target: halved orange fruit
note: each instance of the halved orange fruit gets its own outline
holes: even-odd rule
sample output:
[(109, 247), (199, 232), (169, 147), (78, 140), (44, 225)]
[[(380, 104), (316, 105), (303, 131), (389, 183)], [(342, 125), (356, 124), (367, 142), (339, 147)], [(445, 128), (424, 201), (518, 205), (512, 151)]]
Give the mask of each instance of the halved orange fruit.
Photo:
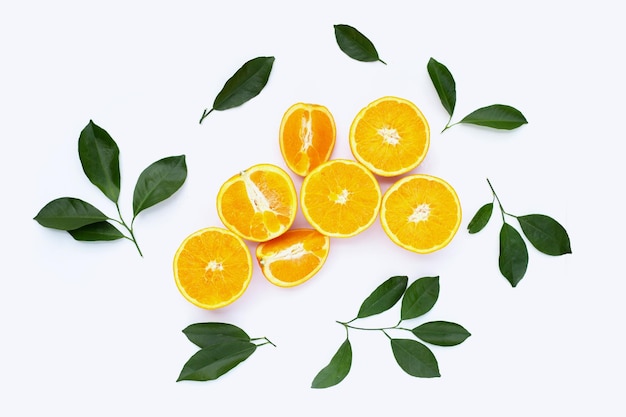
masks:
[(415, 252), (425, 254), (441, 249), (450, 243), (460, 226), (462, 214), (460, 202), (457, 194), (453, 187), (441, 178), (423, 174), (414, 174), (402, 178), (394, 183), (384, 194), (381, 207), (380, 218), (383, 229), (393, 242), (406, 249)]
[(426, 119), (418, 107), (410, 101), (402, 98), (387, 96), (374, 101), (360, 111), (352, 122), (349, 135), (349, 140), (352, 153), (356, 159), (376, 174), (387, 177), (396, 176), (406, 173), (419, 165), (425, 157), (429, 148), (430, 140), (430, 129)]
[(299, 285), (310, 279), (320, 270), (328, 256), (330, 242), (330, 238), (313, 229), (307, 228), (291, 229), (280, 236), (267, 242), (258, 243), (256, 251), (256, 257), (263, 274), (271, 283), (281, 287), (291, 287)]
[(230, 304), (239, 298), (246, 290), (252, 277), (252, 258), (249, 249), (244, 241), (239, 236), (228, 230), (216, 227), (209, 227), (197, 231), (184, 239), (174, 256), (173, 267), (176, 286), (184, 297), (196, 306), (206, 309), (217, 309)]
[(304, 179), (301, 187), (300, 196), (301, 205), (303, 214), (312, 226), (321, 233), (333, 237), (348, 237), (353, 236), (365, 230), (374, 222), (379, 211), (382, 196), (379, 184), (373, 174), (363, 165), (355, 161), (344, 159), (336, 159), (325, 162), (310, 172)]
[(289, 174), (281, 168), (272, 164), (257, 164), (230, 178), (220, 188), (217, 198), (217, 209), (219, 217), (227, 228), (247, 240), (259, 242), (266, 241), (279, 236), (290, 228), (295, 219), (297, 208), (297, 198), (295, 186)]
[(328, 109), (323, 105), (304, 103), (295, 103), (284, 114), (280, 125), (279, 138), (280, 149), (287, 166), (296, 174), (304, 177), (314, 168), (329, 159), (335, 144), (336, 130), (334, 118)]

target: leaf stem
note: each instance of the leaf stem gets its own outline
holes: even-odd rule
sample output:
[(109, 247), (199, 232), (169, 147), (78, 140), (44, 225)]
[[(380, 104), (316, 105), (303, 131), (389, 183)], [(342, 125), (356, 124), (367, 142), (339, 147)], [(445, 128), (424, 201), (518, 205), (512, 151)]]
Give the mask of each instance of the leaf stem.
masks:
[(456, 125), (460, 123), (460, 122), (451, 123), (452, 117), (452, 115), (451, 115), (446, 125), (442, 131), (440, 132), (442, 133), (444, 132), (451, 127)]
[(264, 340), (264, 342), (258, 344), (257, 346), (261, 346), (265, 345), (270, 344), (275, 347), (276, 347), (276, 345), (266, 337), (261, 337), (259, 338), (252, 338), (250, 339), (251, 341)]
[(393, 326), (373, 328), (368, 328), (364, 327), (356, 326), (350, 324), (354, 319), (348, 322), (335, 321), (338, 323), (342, 325), (347, 329), (349, 328), (351, 329), (367, 331), (381, 331), (386, 334), (386, 330), (405, 330), (410, 331), (410, 329), (403, 328), (399, 327), (400, 322), (397, 324)]
[(387, 65), (387, 63), (381, 59), (379, 57), (378, 61), (379, 61), (385, 65)]
[(116, 207), (119, 217), (119, 224), (126, 228), (130, 235), (130, 239), (135, 245), (141, 257), (143, 257), (142, 251), (141, 250), (135, 237), (133, 229), (134, 217), (130, 227), (127, 224), (124, 220), (118, 203), (116, 201)]
[(505, 216), (506, 212), (503, 207), (500, 200), (495, 191), (489, 179), (487, 177), (487, 181), (490, 188), (492, 192), (493, 196), (497, 202), (500, 209), (503, 222), (507, 222), (505, 220), (504, 214)]
[(203, 120), (215, 109), (211, 108), (207, 113), (207, 109), (204, 110), (201, 119), (199, 120), (199, 124), (202, 124)]

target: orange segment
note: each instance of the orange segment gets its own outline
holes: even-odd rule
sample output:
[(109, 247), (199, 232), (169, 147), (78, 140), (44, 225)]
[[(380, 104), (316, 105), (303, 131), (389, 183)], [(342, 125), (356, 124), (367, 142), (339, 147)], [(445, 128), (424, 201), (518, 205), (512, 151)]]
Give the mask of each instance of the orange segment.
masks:
[(292, 229), (275, 239), (265, 242), (259, 243), (256, 250), (256, 257), (263, 274), (271, 283), (281, 287), (291, 287), (299, 285), (308, 280), (319, 271), (327, 258), (329, 252), (330, 238), (313, 229)]
[(456, 192), (446, 181), (433, 176), (421, 174), (414, 174), (400, 179), (389, 188), (383, 197), (381, 208), (381, 222), (383, 229), (393, 242), (404, 248), (417, 253), (430, 253), (445, 247), (452, 239), (456, 233), (461, 223), (461, 206)]
[(334, 118), (328, 109), (322, 105), (303, 103), (296, 103), (289, 108), (283, 116), (280, 127), (279, 138), (280, 150), (287, 165), (296, 175), (306, 176), (311, 170), (329, 159), (335, 144), (336, 130)]
[(252, 260), (250, 252), (244, 241), (233, 233), (225, 229), (214, 227), (209, 227), (198, 231), (185, 238), (175, 254), (173, 265), (176, 286), (184, 297), (196, 306), (207, 309), (217, 309), (230, 304), (240, 297), (248, 287), (252, 274)]
[(374, 101), (360, 111), (352, 122), (349, 135), (351, 151), (356, 159), (378, 175), (389, 177), (406, 173), (419, 165), (426, 156), (430, 141), (430, 132), (428, 122), (417, 106), (408, 100), (396, 97), (387, 96)]
[(300, 197), (303, 214), (312, 226), (321, 233), (333, 237), (350, 237), (362, 232), (374, 222), (379, 211), (381, 199), (381, 192), (380, 187), (376, 179), (368, 169), (356, 161), (337, 159), (322, 164), (309, 173), (303, 180)]
[(270, 164), (258, 164), (232, 177), (223, 184), (218, 193), (217, 200), (218, 215), (227, 228), (245, 239), (258, 242), (270, 240), (280, 235), (289, 229), (295, 219), (297, 208), (297, 198), (295, 186), (290, 176), (280, 167)]

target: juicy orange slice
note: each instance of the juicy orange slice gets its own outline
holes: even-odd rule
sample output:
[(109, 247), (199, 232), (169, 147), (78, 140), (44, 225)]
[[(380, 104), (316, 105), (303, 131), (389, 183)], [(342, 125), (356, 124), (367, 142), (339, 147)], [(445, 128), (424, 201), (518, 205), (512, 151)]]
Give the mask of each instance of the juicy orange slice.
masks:
[(185, 238), (174, 256), (173, 267), (176, 286), (184, 297), (196, 306), (206, 309), (217, 309), (230, 304), (240, 297), (248, 287), (252, 274), (252, 260), (250, 252), (244, 241), (233, 233), (223, 228), (209, 227), (198, 231)]
[(447, 182), (437, 177), (421, 174), (407, 176), (395, 182), (385, 193), (382, 201), (380, 217), (383, 229), (393, 242), (404, 248), (417, 253), (430, 253), (445, 247), (453, 238), (461, 224), (461, 206), (456, 192)]
[(258, 164), (228, 179), (221, 187), (218, 193), (217, 200), (218, 215), (226, 227), (243, 238), (252, 241), (260, 242), (269, 240), (279, 236), (290, 228), (295, 218), (297, 210), (297, 198), (295, 186), (289, 174), (280, 167), (270, 164)]
[(280, 125), (279, 138), (280, 149), (287, 166), (296, 174), (304, 177), (313, 169), (330, 158), (335, 143), (336, 129), (334, 118), (326, 107), (318, 104), (296, 103), (285, 112)]
[(427, 120), (417, 106), (408, 100), (396, 97), (386, 96), (374, 101), (360, 111), (352, 122), (349, 135), (351, 151), (356, 159), (378, 175), (388, 177), (406, 173), (419, 165), (425, 157), (429, 148), (430, 140), (430, 130)]
[(321, 268), (327, 258), (329, 252), (330, 238), (320, 233), (316, 230), (303, 228), (304, 229), (291, 229), (280, 236), (267, 242), (258, 243), (256, 251), (256, 257), (263, 274), (271, 283), (281, 287), (291, 287), (299, 285), (313, 277)]
[(374, 175), (364, 166), (356, 161), (340, 159), (325, 162), (313, 170), (304, 179), (301, 187), (300, 198), (303, 214), (312, 226), (321, 233), (333, 237), (348, 237), (353, 236), (367, 229), (375, 220), (380, 207), (381, 197), (380, 187)]

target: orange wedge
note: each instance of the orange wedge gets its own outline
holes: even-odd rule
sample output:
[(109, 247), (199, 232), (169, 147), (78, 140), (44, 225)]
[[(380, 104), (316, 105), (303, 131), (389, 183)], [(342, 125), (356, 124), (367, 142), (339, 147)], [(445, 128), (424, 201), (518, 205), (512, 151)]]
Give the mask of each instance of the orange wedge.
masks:
[(271, 283), (281, 287), (291, 287), (299, 285), (313, 277), (321, 268), (327, 258), (329, 252), (330, 238), (313, 229), (291, 229), (280, 236), (267, 242), (258, 243), (256, 251), (256, 257), (263, 274)]
[(217, 209), (219, 217), (227, 228), (247, 240), (259, 242), (266, 241), (279, 236), (290, 228), (295, 218), (297, 210), (297, 198), (296, 191), (293, 181), (287, 172), (275, 165), (269, 164), (257, 164), (230, 178), (220, 188), (217, 198)]
[(329, 159), (335, 145), (336, 129), (334, 118), (326, 107), (318, 104), (296, 103), (289, 108), (284, 114), (281, 122), (279, 134), (279, 144), (282, 155), (288, 167), (296, 174), (304, 177), (314, 168)]
[(333, 237), (348, 237), (356, 235), (369, 227), (375, 220), (380, 207), (381, 197), (380, 187), (374, 175), (364, 166), (356, 161), (340, 159), (325, 162), (310, 172), (304, 179), (301, 187), (300, 198), (303, 215), (316, 230), (323, 234)]
[(206, 309), (217, 309), (230, 304), (236, 300), (244, 293), (248, 286), (252, 275), (252, 260), (250, 252), (244, 241), (233, 233), (223, 228), (209, 227), (198, 231), (185, 238), (174, 256), (173, 267), (176, 286), (184, 297), (190, 302), (199, 307)]
[(455, 235), (461, 223), (461, 206), (456, 192), (447, 182), (437, 177), (421, 174), (407, 176), (395, 182), (384, 194), (381, 207), (380, 218), (383, 229), (393, 242), (408, 250), (419, 253), (431, 253), (448, 245)]
[(429, 148), (430, 138), (430, 132), (428, 122), (418, 107), (408, 100), (396, 97), (386, 96), (374, 101), (360, 111), (352, 122), (349, 135), (350, 147), (355, 158), (376, 174), (387, 177), (396, 176), (406, 173), (419, 165), (425, 157)]

